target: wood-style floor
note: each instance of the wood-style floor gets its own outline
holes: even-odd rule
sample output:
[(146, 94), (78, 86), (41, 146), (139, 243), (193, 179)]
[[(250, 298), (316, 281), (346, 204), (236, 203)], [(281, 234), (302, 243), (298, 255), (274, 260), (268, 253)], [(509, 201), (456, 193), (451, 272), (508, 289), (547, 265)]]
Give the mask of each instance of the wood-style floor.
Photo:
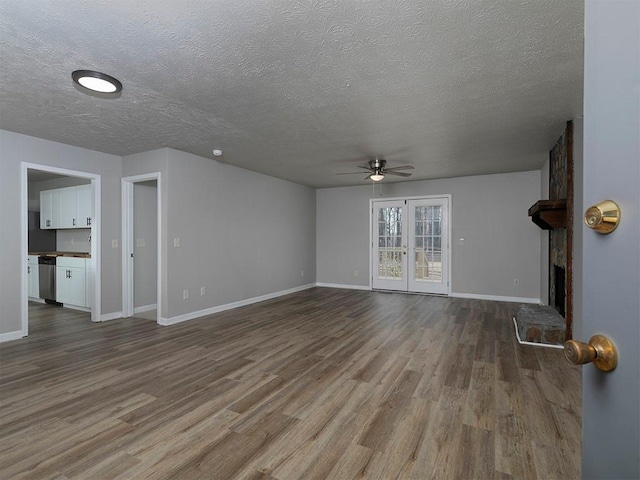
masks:
[(0, 478), (5, 479), (136, 479), (159, 478), (192, 479), (576, 479), (580, 477), (581, 423), (581, 370), (564, 361), (561, 350), (521, 346), (515, 342), (511, 316), (516, 304), (425, 296), (315, 288), (292, 295), (165, 328), (145, 319), (128, 319), (92, 325), (87, 314), (38, 304), (30, 305), (30, 337), (0, 345)]

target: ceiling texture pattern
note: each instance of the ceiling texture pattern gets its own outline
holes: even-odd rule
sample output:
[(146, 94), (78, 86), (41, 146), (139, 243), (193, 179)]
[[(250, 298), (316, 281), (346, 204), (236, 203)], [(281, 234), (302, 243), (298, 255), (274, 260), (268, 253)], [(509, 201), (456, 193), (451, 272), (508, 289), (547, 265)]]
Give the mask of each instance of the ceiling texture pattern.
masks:
[[(412, 180), (539, 169), (567, 121), (582, 115), (583, 35), (583, 0), (256, 0), (241, 3), (236, 0), (104, 0), (82, 1), (0, 0), (1, 65), (0, 70), (0, 128), (121, 156), (168, 147), (212, 158), (213, 147), (225, 151), (219, 161), (303, 184), (318, 187), (364, 184), (364, 175), (335, 175), (355, 169), (377, 154), (387, 159), (390, 165), (414, 165)], [(71, 71), (91, 68), (116, 77), (125, 85), (119, 99), (104, 99), (83, 94), (72, 85)]]

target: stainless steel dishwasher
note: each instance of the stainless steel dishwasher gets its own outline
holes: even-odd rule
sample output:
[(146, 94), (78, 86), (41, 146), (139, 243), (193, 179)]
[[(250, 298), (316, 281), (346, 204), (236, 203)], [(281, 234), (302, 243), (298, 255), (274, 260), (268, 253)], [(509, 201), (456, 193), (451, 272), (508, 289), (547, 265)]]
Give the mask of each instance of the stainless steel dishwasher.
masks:
[(53, 303), (56, 301), (56, 256), (38, 256), (39, 290), (39, 296), (46, 301)]

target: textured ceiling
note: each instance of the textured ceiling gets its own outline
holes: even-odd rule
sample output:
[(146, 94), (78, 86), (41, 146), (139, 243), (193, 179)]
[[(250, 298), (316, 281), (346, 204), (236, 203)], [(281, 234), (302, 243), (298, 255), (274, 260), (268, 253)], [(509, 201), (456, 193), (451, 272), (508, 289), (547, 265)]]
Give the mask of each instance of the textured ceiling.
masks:
[[(569, 119), (582, 115), (583, 27), (583, 0), (254, 0), (246, 3), (235, 0), (103, 0), (83, 1), (0, 0), (1, 65), (0, 70), (0, 128), (122, 156), (168, 146), (210, 158), (213, 147), (224, 150), (223, 162), (312, 186), (362, 185), (364, 175), (335, 176), (338, 172), (353, 171), (375, 154), (386, 157), (390, 165), (411, 164), (416, 168), (410, 180), (538, 169)], [(83, 94), (72, 86), (71, 71), (90, 68), (113, 75), (125, 85), (120, 99), (103, 99)]]

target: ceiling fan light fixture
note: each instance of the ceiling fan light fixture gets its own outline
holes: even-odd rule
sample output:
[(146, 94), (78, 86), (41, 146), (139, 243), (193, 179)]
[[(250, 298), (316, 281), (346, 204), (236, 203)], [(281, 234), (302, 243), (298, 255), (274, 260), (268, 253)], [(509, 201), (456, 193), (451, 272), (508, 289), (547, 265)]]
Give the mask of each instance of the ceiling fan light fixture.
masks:
[(384, 175), (378, 172), (371, 174), (369, 178), (373, 181), (376, 182), (382, 181), (384, 179)]
[(120, 93), (122, 89), (122, 85), (120, 81), (109, 75), (100, 72), (89, 70), (77, 70), (71, 73), (74, 83), (88, 90), (101, 94), (107, 94), (116, 95)]

